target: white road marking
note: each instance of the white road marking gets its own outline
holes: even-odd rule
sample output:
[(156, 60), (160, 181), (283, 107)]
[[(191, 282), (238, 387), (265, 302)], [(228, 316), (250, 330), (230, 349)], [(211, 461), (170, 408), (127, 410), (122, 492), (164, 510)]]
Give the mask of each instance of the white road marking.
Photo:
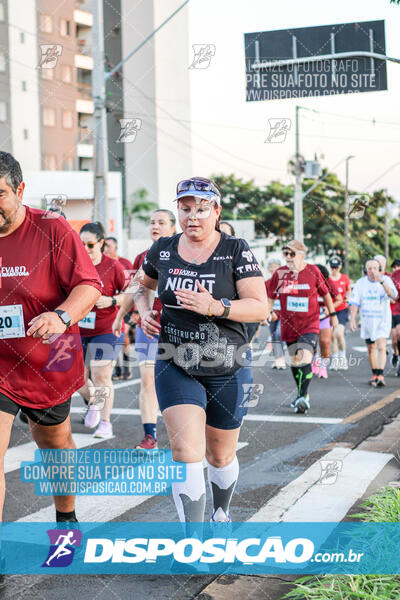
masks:
[[(314, 424), (335, 424), (339, 423), (343, 420), (339, 418), (311, 417), (305, 416), (270, 415), (266, 415), (250, 414), (245, 417), (245, 420), (252, 421), (281, 422), (311, 423)], [(140, 409), (134, 408), (112, 408), (112, 415), (140, 416)], [(71, 414), (84, 414), (84, 408), (76, 407), (71, 407)]]
[(392, 454), (354, 450), (338, 447), (328, 453), (319, 460), (340, 461), (343, 468), (338, 472), (336, 481), (332, 484), (323, 484), (319, 483), (321, 475), (321, 464), (318, 460), (300, 476), (286, 486), (251, 517), (250, 521), (261, 522), (275, 522), (279, 521), (298, 522), (337, 522), (343, 519), (351, 507), (363, 494), (373, 480), (387, 463), (393, 458)]

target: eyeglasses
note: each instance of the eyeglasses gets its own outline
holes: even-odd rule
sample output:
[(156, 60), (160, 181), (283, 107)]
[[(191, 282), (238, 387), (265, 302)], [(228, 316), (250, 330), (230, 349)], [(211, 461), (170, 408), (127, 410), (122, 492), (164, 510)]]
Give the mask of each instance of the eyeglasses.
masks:
[(294, 258), (296, 256), (296, 252), (288, 250), (284, 250), (283, 252), (283, 256), (285, 257), (289, 257)]
[(182, 206), (178, 204), (178, 211), (183, 218), (198, 219), (205, 219), (209, 217), (212, 211), (213, 203), (208, 203), (200, 202), (202, 203), (197, 203), (193, 210), (188, 206)]
[(216, 194), (221, 198), (221, 193), (218, 187), (210, 180), (204, 178), (198, 177), (193, 177), (193, 178), (180, 181), (177, 185), (177, 194), (191, 189), (195, 189), (197, 191), (210, 191)]
[(86, 245), (89, 249), (93, 249), (98, 242), (84, 242), (82, 241), (83, 244), (86, 248)]

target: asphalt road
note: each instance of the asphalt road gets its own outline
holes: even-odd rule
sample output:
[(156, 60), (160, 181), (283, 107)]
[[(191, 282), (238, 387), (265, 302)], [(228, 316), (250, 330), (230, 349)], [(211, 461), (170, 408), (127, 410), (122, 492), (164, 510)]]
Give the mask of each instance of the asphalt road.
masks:
[[(370, 375), (364, 346), (357, 334), (348, 335), (348, 358), (351, 366), (348, 371), (330, 372), (327, 380), (313, 378), (311, 385), (311, 409), (307, 415), (295, 415), (290, 405), (294, 395), (294, 383), (289, 369), (277, 371), (271, 369), (271, 358), (265, 354), (265, 330), (260, 337), (260, 346), (256, 347), (254, 373), (255, 381), (265, 387), (257, 405), (249, 409), (249, 415), (242, 427), (238, 455), (241, 471), (231, 510), (232, 520), (243, 521), (248, 520), (287, 485), (301, 475), (325, 454), (336, 447), (353, 449), (371, 435), (379, 432), (400, 410), (400, 400), (396, 394), (400, 382), (389, 362), (385, 373), (387, 386), (377, 390), (367, 384)], [(152, 597), (184, 600), (196, 597), (216, 576), (190, 576), (186, 575), (138, 576), (121, 575), (89, 576), (28, 576), (15, 575), (8, 577), (8, 585), (0, 594), (1, 599), (18, 598), (57, 600), (82, 596), (88, 599), (102, 600)], [(122, 503), (120, 497), (98, 498), (94, 502), (81, 497), (77, 509), (78, 519), (85, 521), (176, 521), (175, 509), (171, 497), (153, 497), (135, 506), (130, 506), (128, 498)], [(132, 448), (143, 437), (138, 413), (138, 383), (127, 386), (117, 386), (115, 405), (116, 414), (112, 416), (115, 438), (95, 444), (97, 448)], [(35, 496), (32, 484), (21, 482), (18, 468), (12, 463), (6, 476), (7, 490), (4, 521), (12, 521), (20, 519), (39, 520), (51, 503), (48, 498)], [(17, 418), (12, 433), (10, 446), (16, 460), (28, 460), (32, 447), (23, 445), (31, 442), (28, 427)], [(80, 409), (84, 407), (80, 398), (73, 398), (72, 433), (80, 435), (80, 444), (84, 446), (90, 443), (91, 435), (81, 422)], [(158, 431), (159, 447), (166, 448), (168, 444), (165, 428), (160, 417)], [(132, 413), (118, 414), (118, 409), (133, 409)], [(249, 598), (256, 598), (249, 583)], [(210, 513), (209, 501), (206, 510), (206, 519)], [(139, 377), (136, 370), (133, 378)]]

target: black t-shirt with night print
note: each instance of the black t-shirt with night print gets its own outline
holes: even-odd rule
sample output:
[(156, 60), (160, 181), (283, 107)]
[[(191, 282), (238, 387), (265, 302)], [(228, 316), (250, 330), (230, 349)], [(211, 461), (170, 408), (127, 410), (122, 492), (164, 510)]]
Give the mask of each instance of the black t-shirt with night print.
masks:
[(246, 241), (221, 232), (221, 238), (217, 247), (206, 262), (199, 264), (189, 263), (179, 256), (177, 250), (180, 234), (167, 238), (161, 238), (154, 243), (148, 251), (142, 266), (145, 274), (154, 279), (158, 279), (158, 297), (162, 304), (161, 328), (158, 359), (171, 360), (190, 374), (200, 376), (226, 375), (232, 373), (244, 364), (248, 338), (245, 324), (222, 318), (204, 316), (181, 307), (173, 291), (181, 288), (197, 291), (196, 279), (211, 293), (214, 299), (228, 298), (230, 300), (238, 299), (236, 281), (250, 277), (262, 276), (260, 268)]

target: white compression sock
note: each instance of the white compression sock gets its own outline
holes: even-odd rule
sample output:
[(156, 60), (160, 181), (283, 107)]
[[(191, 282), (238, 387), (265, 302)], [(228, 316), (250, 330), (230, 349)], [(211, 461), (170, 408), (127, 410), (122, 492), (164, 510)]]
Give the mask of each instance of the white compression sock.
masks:
[(224, 467), (220, 468), (216, 468), (207, 461), (208, 473), (208, 479), (213, 502), (213, 521), (226, 521), (229, 516), (229, 507), (239, 474), (239, 465), (236, 455), (232, 462)]
[(172, 484), (172, 492), (179, 518), (181, 522), (190, 522), (188, 521), (200, 522), (204, 521), (204, 513), (206, 496), (203, 461), (194, 463), (186, 463), (186, 480), (181, 482), (176, 482)]

